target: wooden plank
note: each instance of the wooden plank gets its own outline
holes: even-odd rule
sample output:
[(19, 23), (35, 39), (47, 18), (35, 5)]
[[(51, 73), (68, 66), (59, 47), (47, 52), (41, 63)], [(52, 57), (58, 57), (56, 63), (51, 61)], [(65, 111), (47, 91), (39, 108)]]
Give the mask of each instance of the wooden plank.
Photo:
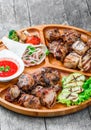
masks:
[(86, 0), (87, 6), (88, 6), (88, 10), (90, 14), (91, 17), (91, 0)]
[(87, 5), (89, 14), (90, 15), (88, 19), (89, 23), (87, 24), (90, 26), (88, 30), (91, 31), (91, 0), (86, 0)]
[(70, 24), (71, 25), (83, 28), (89, 30), (91, 30), (91, 23), (90, 25), (91, 21), (91, 17), (90, 14), (88, 10), (88, 6), (87, 5), (86, 0), (79, 0), (73, 1), (75, 0), (71, 0), (67, 1), (69, 0), (64, 0), (64, 7), (66, 11), (67, 17), (67, 19)]
[(91, 106), (89, 106), (88, 109), (89, 115), (91, 120)]
[(30, 23), (28, 13), (27, 3), (26, 0), (21, 0), (23, 1), (19, 0), (18, 1), (16, 0), (8, 0), (10, 1), (6, 0), (1, 0), (0, 3), (0, 38), (5, 35), (9, 32), (9, 30), (13, 29), (17, 30), (22, 28), (30, 26)]
[(38, 118), (30, 117), (18, 114), (19, 113), (15, 113), (6, 109), (2, 107), (0, 107), (0, 118), (1, 116), (0, 120), (1, 130), (45, 130), (45, 128), (44, 119), (42, 118)]
[(30, 11), (31, 19), (31, 25), (45, 24), (46, 22), (46, 24), (53, 23), (60, 23), (58, 24), (62, 23), (61, 24), (65, 21), (66, 21), (66, 17), (63, 4), (63, 0), (28, 0), (29, 7)]
[(67, 1), (69, 0), (64, 0), (64, 5), (65, 11), (67, 15), (67, 19), (70, 25), (77, 26), (78, 27), (82, 27), (82, 22), (80, 13), (78, 7), (78, 3), (76, 3), (80, 1), (78, 0), (76, 1), (72, 0)]
[[(79, 4), (79, 10), (81, 15), (82, 23), (82, 28), (86, 29), (90, 31), (91, 29), (91, 16), (89, 11), (88, 8), (86, 0), (80, 0), (81, 4)], [(91, 2), (90, 0), (89, 1)]]
[(10, 28), (11, 26), (11, 28), (16, 25), (14, 25), (15, 21), (13, 7), (13, 2), (14, 1), (10, 0), (7, 2), (7, 0), (2, 1), (4, 0), (0, 0), (0, 13), (1, 11), (0, 16), (0, 38), (4, 35), (6, 35)]
[(54, 130), (90, 130), (91, 128), (91, 121), (89, 117), (88, 119), (89, 115), (87, 109), (84, 110), (79, 112), (69, 115), (61, 117), (51, 118), (52, 119), (48, 118), (46, 120), (47, 130), (51, 130), (49, 129)]
[(14, 1), (13, 4), (13, 8), (15, 15), (15, 24), (18, 24), (20, 28), (20, 29), (26, 27), (30, 26), (31, 20), (30, 22), (29, 16), (29, 12), (27, 2), (27, 0), (21, 0), (23, 1), (19, 0), (12, 0)]

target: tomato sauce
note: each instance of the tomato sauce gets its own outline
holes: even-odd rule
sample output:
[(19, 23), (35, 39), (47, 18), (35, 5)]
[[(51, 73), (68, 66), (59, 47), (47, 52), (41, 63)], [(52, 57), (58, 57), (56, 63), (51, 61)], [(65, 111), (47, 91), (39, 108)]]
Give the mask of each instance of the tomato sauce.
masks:
[[(7, 60), (1, 60), (0, 63), (0, 68), (2, 68), (2, 67), (7, 69), (6, 71), (4, 70), (0, 70), (0, 77), (7, 77), (12, 75), (16, 73), (18, 69), (18, 67), (14, 62)], [(8, 66), (8, 69), (7, 68)]]

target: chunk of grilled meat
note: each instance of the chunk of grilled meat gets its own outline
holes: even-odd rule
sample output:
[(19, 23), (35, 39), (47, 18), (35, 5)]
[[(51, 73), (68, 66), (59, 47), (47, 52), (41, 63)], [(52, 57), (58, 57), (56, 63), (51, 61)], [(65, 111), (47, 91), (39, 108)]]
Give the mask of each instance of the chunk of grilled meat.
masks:
[(62, 89), (60, 80), (59, 83), (58, 83), (51, 87), (55, 90), (53, 91), (57, 92), (60, 91)]
[(45, 36), (48, 41), (48, 42), (52, 42), (53, 40), (57, 40), (61, 38), (61, 36), (59, 30), (56, 28), (52, 28), (54, 29), (50, 29), (45, 32)]
[(64, 31), (62, 35), (63, 41), (69, 45), (71, 45), (80, 38), (81, 34), (75, 30), (73, 29), (64, 29)]
[(60, 70), (59, 70), (52, 68), (46, 68), (44, 69), (46, 70), (42, 71), (42, 75), (45, 83), (46, 83), (46, 87), (47, 85), (50, 86), (57, 84), (60, 80), (61, 74)]
[(89, 48), (86, 44), (81, 41), (75, 41), (77, 42), (73, 43), (72, 48), (74, 51), (80, 55), (84, 55), (85, 53)]
[[(49, 90), (50, 89), (46, 87), (45, 89), (43, 86), (38, 85), (31, 91), (31, 95), (32, 94), (38, 97), (41, 97), (42, 93), (46, 90), (44, 89), (48, 90), (47, 89)], [(56, 85), (49, 87), (52, 89), (56, 92), (59, 92), (57, 91), (61, 90), (61, 85), (60, 84), (56, 84)]]
[(10, 101), (8, 102), (12, 102), (16, 100), (20, 95), (20, 91), (17, 85), (13, 85), (9, 88), (8, 89), (5, 95), (5, 100)]
[(56, 102), (56, 99), (57, 95), (53, 88), (44, 88), (42, 91), (40, 99), (42, 105), (48, 107), (46, 108), (50, 108), (53, 107)]
[(68, 52), (68, 48), (67, 44), (65, 44), (59, 40), (58, 41), (54, 41), (48, 44), (48, 48), (49, 50), (53, 55), (56, 59), (63, 61), (65, 57)]
[(33, 79), (32, 75), (26, 74), (22, 74), (19, 78), (17, 84), (21, 90), (22, 89), (24, 91), (28, 91), (32, 89), (35, 83), (34, 79)]
[(59, 70), (52, 68), (43, 68), (33, 74), (34, 79), (36, 83), (36, 85), (40, 85), (44, 86), (49, 87), (56, 84), (60, 81), (61, 74)]
[(31, 108), (36, 109), (40, 108), (41, 105), (40, 102), (39, 98), (32, 95), (26, 94), (22, 94), (18, 102), (19, 102), (20, 105), (26, 107), (27, 108)]
[(48, 88), (44, 88), (41, 86), (36, 86), (36, 88), (31, 91), (31, 95), (32, 94), (38, 97), (39, 97), (42, 105), (47, 107), (50, 108), (56, 103), (56, 97), (57, 95), (55, 89), (52, 87)]
[(87, 44), (89, 47), (90, 49), (91, 47), (91, 39), (89, 39), (87, 43)]
[(38, 97), (41, 97), (41, 95), (43, 91), (43, 86), (38, 85), (31, 91), (31, 95), (32, 94)]
[(80, 57), (77, 53), (73, 52), (71, 53), (69, 53), (64, 60), (64, 66), (68, 68), (71, 68), (76, 69), (79, 63), (80, 59)]
[(89, 49), (85, 55), (81, 57), (78, 67), (79, 69), (80, 67), (81, 71), (87, 72), (91, 72), (91, 49)]
[(33, 77), (35, 81), (35, 86), (38, 85), (46, 86), (45, 85), (42, 73), (42, 71), (46, 70), (42, 68), (43, 69), (40, 69), (37, 71), (33, 73)]

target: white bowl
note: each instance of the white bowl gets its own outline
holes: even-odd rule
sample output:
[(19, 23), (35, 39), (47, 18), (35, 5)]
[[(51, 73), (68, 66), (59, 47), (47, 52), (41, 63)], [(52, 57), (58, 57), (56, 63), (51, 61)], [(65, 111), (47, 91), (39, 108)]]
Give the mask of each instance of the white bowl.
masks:
[(14, 53), (6, 49), (5, 49), (1, 51), (0, 52), (0, 59), (6, 59), (13, 62), (17, 65), (18, 69), (16, 73), (10, 76), (6, 77), (0, 77), (0, 82), (7, 82), (19, 76), (24, 70), (24, 64), (20, 57), (19, 57)]

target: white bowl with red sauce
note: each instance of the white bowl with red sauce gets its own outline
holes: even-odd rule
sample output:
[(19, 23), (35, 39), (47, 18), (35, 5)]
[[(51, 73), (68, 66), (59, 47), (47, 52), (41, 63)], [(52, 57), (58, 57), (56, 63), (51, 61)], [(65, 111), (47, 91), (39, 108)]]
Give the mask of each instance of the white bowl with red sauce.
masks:
[(6, 49), (5, 49), (1, 51), (0, 52), (0, 82), (7, 82), (13, 79), (18, 77), (24, 70), (24, 64), (21, 58), (14, 53)]

